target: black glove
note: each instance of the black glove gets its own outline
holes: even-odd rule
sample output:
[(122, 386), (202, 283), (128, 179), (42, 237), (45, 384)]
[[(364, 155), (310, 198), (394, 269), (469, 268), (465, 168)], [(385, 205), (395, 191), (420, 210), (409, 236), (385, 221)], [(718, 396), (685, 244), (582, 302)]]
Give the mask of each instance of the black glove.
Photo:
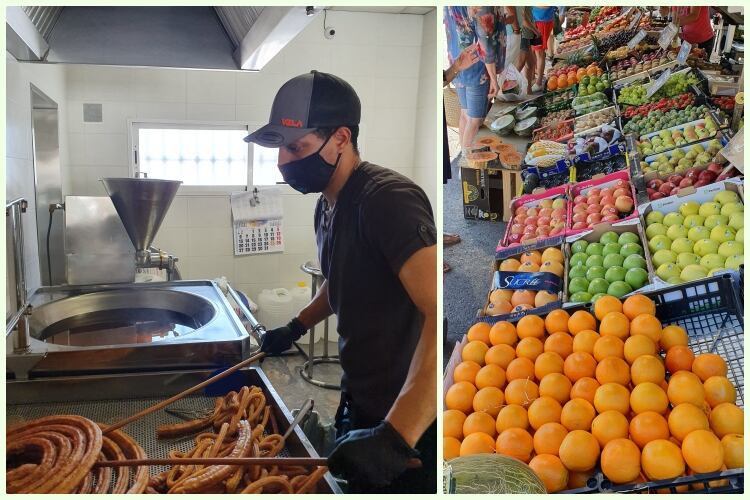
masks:
[(303, 325), (299, 319), (295, 317), (285, 326), (274, 329), (266, 332), (261, 341), (260, 351), (270, 355), (278, 355), (291, 348), (293, 342), (297, 340), (307, 332), (307, 328)]
[(384, 421), (374, 428), (350, 431), (337, 440), (337, 445), (328, 459), (328, 466), (332, 473), (345, 479), (378, 487), (387, 486), (405, 471), (410, 459), (418, 457), (419, 453), (408, 445), (397, 431), (388, 422)]

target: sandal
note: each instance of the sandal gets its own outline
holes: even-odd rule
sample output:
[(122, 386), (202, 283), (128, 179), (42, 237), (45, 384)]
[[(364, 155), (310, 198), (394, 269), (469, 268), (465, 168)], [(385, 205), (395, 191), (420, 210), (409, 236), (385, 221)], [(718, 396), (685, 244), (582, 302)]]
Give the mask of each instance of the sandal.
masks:
[(446, 246), (451, 246), (457, 244), (461, 242), (461, 239), (459, 235), (447, 233), (443, 233), (443, 245)]

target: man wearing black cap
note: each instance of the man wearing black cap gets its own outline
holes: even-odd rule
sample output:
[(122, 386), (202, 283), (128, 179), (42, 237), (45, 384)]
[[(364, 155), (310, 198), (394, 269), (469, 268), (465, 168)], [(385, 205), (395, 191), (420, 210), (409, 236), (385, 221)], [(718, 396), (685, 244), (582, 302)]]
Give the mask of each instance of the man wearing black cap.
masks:
[(361, 107), (357, 94), (348, 83), (334, 75), (313, 71), (287, 81), (275, 96), (269, 123), (245, 138), (264, 147), (279, 147), (279, 168), (286, 183), (301, 193), (323, 193), (317, 203), (314, 221), (321, 270), (325, 280), (314, 299), (286, 326), (269, 331), (262, 341), (261, 350), (272, 355), (285, 351), (310, 328), (335, 312), (338, 318), (339, 352), (343, 370), (341, 402), (335, 420), (337, 443), (328, 460), (331, 472), (348, 480), (350, 492), (436, 492), (436, 301), (436, 232), (430, 203), (423, 191), (409, 179), (393, 171), (361, 160), (357, 144)]

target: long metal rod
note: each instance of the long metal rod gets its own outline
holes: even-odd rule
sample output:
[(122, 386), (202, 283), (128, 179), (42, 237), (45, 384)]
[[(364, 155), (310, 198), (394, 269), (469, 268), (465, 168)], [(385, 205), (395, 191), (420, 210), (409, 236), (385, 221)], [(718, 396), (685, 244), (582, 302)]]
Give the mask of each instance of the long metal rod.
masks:
[(27, 311), (30, 305), (27, 301), (26, 303), (21, 306), (6, 322), (6, 337), (12, 333), (19, 321)]
[(256, 339), (259, 343), (261, 340), (261, 336), (266, 334), (266, 327), (259, 323), (250, 310), (245, 305), (239, 296), (237, 292), (233, 289), (229, 283), (227, 283), (227, 288), (228, 292), (236, 303), (247, 320), (250, 324), (252, 330), (256, 335)]
[(28, 204), (26, 200), (22, 198), (18, 198), (6, 204), (6, 217), (10, 215), (10, 221), (13, 238), (15, 275), (15, 280), (17, 307), (21, 308), (27, 301), (24, 250), (23, 226), (21, 219), (21, 214), (26, 212)]

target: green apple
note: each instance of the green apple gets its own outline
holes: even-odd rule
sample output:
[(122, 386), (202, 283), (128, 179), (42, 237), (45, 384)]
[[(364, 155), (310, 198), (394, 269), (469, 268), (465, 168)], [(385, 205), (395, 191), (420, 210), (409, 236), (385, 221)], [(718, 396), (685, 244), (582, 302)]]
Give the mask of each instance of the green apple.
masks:
[(718, 254), (726, 258), (738, 255), (742, 255), (744, 252), (744, 247), (743, 243), (732, 240), (733, 241), (727, 241), (721, 244), (718, 249)]
[(609, 282), (603, 278), (596, 278), (591, 280), (588, 288), (588, 292), (592, 295), (599, 293), (606, 293), (609, 286)]
[(600, 266), (594, 266), (587, 269), (586, 276), (585, 276), (589, 282), (597, 278), (604, 278), (605, 272), (605, 268)]
[(732, 214), (732, 213), (743, 212), (744, 210), (742, 203), (738, 202), (730, 202), (722, 205), (721, 212), (722, 215), (726, 215), (728, 216)]
[(599, 267), (603, 267), (603, 261), (604, 257), (600, 255), (591, 255), (587, 258), (586, 263), (587, 268), (598, 266)]
[(694, 242), (688, 238), (678, 238), (671, 243), (670, 249), (678, 254), (683, 253), (692, 253), (694, 250)]
[(676, 263), (678, 257), (676, 253), (670, 250), (666, 249), (662, 249), (655, 252), (652, 258), (654, 265), (659, 266), (665, 263)]
[(656, 223), (649, 225), (646, 229), (646, 235), (649, 240), (653, 238), (654, 236), (659, 235), (666, 235), (667, 230), (667, 226), (666, 226), (661, 223)]
[(688, 238), (694, 242), (703, 239), (710, 237), (710, 231), (704, 226), (696, 226), (689, 229), (688, 234)]
[(605, 257), (611, 254), (619, 254), (619, 253), (621, 249), (621, 245), (619, 243), (613, 242), (615, 243), (608, 243), (604, 246), (602, 254)]
[(680, 278), (684, 281), (691, 281), (703, 278), (708, 275), (708, 269), (699, 264), (691, 264), (682, 269), (680, 274)]
[(634, 255), (627, 256), (623, 262), (623, 266), (625, 269), (638, 268), (646, 269), (647, 267), (645, 258), (637, 254), (632, 254)]
[(737, 193), (733, 191), (726, 190), (720, 192), (715, 195), (713, 201), (721, 204), (722, 206), (728, 203), (735, 203), (740, 201), (739, 197)]
[(664, 235), (657, 235), (650, 239), (648, 244), (649, 248), (653, 253), (661, 249), (669, 249), (673, 241)]
[(576, 253), (580, 253), (585, 252), (588, 243), (586, 240), (580, 239), (571, 244), (571, 249), (574, 254)]
[(578, 252), (580, 253), (574, 253), (571, 257), (569, 263), (570, 266), (573, 267), (580, 265), (585, 265), (586, 260), (588, 257), (587, 253), (582, 252)]
[(592, 304), (595, 304), (598, 299), (607, 294), (605, 293), (597, 293), (591, 297), (591, 300)]
[(645, 219), (648, 225), (650, 225), (656, 223), (660, 223), (662, 222), (664, 218), (664, 214), (660, 212), (656, 211), (652, 211), (647, 214), (647, 215)]
[(744, 227), (742, 227), (738, 229), (735, 237), (735, 241), (742, 242), (744, 242)]
[(612, 231), (607, 231), (601, 235), (599, 242), (605, 245), (618, 242), (618, 235), (616, 232)]
[(572, 278), (569, 282), (568, 289), (569, 293), (573, 294), (577, 292), (587, 291), (589, 284), (588, 280), (583, 277)]
[(710, 232), (709, 238), (719, 243), (735, 239), (736, 231), (730, 227), (725, 225), (718, 225), (713, 228)]
[(684, 226), (689, 229), (693, 227), (700, 226), (704, 225), (705, 218), (698, 214), (691, 214), (686, 216), (683, 223)]
[(625, 278), (625, 282), (629, 284), (632, 289), (636, 290), (644, 286), (648, 281), (648, 273), (645, 269), (637, 268), (630, 268), (626, 273)]
[(710, 215), (717, 215), (721, 213), (721, 205), (716, 202), (706, 202), (702, 204), (701, 203), (698, 214), (707, 217)]
[(719, 244), (716, 240), (705, 238), (694, 243), (693, 252), (701, 257), (706, 255), (718, 253)]
[(618, 243), (624, 246), (629, 243), (633, 243), (637, 244), (640, 243), (640, 237), (636, 233), (632, 232), (624, 232), (620, 234), (618, 239)]
[(577, 302), (575, 303), (584, 302), (589, 302), (591, 299), (591, 294), (585, 291), (580, 291), (573, 293), (570, 297), (570, 302)]
[(700, 260), (699, 264), (708, 269), (711, 269), (723, 267), (726, 259), (720, 255), (716, 253), (711, 253), (703, 256)]
[(680, 275), (681, 269), (678, 265), (671, 263), (667, 263), (660, 266), (656, 269), (656, 275), (663, 280), (666, 281), (671, 277), (678, 276)]
[[(639, 243), (633, 242), (629, 242), (622, 245), (622, 247), (620, 251), (620, 255), (626, 257), (634, 254), (643, 255), (643, 249)], [(630, 233), (622, 233), (625, 234), (632, 234)]]
[(605, 278), (608, 282), (621, 281), (625, 278), (627, 270), (623, 267), (618, 266), (614, 266), (606, 270)]
[(679, 208), (680, 213), (685, 217), (694, 214), (698, 214), (700, 206), (697, 202), (693, 201), (689, 201), (681, 204)]
[(612, 295), (618, 298), (621, 298), (625, 295), (633, 291), (632, 287), (624, 281), (616, 281), (610, 284), (607, 290), (607, 294)]
[(619, 254), (611, 254), (604, 256), (603, 267), (607, 269), (614, 266), (622, 266), (624, 261), (625, 257)]
[(593, 255), (597, 255), (601, 256), (603, 251), (604, 245), (600, 243), (596, 242), (594, 242), (589, 244), (586, 248), (586, 252), (589, 256)]
[(665, 281), (668, 283), (674, 285), (676, 285), (684, 283), (684, 281), (678, 276), (672, 276)]
[(728, 225), (736, 230), (741, 229), (744, 225), (744, 212), (734, 212), (729, 217), (729, 221)]
[(569, 278), (581, 277), (585, 277), (588, 269), (584, 263), (580, 263), (571, 267), (569, 270)]
[(696, 264), (700, 263), (701, 257), (693, 253), (682, 253), (677, 256), (676, 263), (683, 268), (688, 265), (692, 264)]
[(679, 238), (687, 238), (688, 234), (688, 229), (683, 226), (684, 225), (678, 224), (674, 224), (676, 225), (669, 226), (667, 230), (666, 236), (673, 240), (673, 241)]
[(662, 223), (666, 226), (678, 225), (682, 225), (684, 221), (684, 216), (677, 212), (670, 212), (664, 216)]
[(709, 229), (711, 229), (719, 225), (727, 225), (729, 221), (729, 217), (719, 214), (717, 215), (711, 215), (707, 217), (704, 222), (704, 226)]
[(744, 264), (744, 255), (740, 254), (741, 255), (734, 255), (727, 258), (724, 264), (725, 267), (733, 269), (738, 270), (740, 265)]

